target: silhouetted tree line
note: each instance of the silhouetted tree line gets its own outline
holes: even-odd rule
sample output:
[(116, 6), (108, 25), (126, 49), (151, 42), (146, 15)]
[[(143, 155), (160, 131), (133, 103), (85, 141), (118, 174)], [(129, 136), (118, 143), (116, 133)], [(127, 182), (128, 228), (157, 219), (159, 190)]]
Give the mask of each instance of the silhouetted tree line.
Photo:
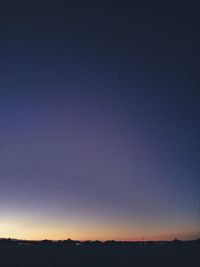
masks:
[(112, 247), (121, 246), (142, 247), (146, 246), (150, 247), (159, 246), (191, 246), (200, 247), (200, 239), (188, 241), (183, 241), (175, 239), (176, 240), (170, 241), (117, 241), (113, 240), (107, 241), (98, 241), (100, 240), (92, 241), (81, 241), (69, 239), (63, 240), (54, 241), (50, 240), (33, 241), (29, 240), (20, 240), (8, 238), (1, 238), (0, 241), (0, 246), (15, 246), (13, 245), (22, 246), (56, 246), (77, 247), (102, 247), (100, 246), (108, 247)]

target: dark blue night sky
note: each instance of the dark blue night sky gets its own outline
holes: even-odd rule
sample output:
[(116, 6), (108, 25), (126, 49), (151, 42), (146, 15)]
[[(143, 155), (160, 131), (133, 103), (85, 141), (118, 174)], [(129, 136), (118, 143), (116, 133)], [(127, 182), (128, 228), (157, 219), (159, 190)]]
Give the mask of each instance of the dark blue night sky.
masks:
[(200, 119), (199, 92), (200, 84), (199, 73), (200, 51), (199, 10), (197, 4), (172, 1), (109, 1), (41, 1), (37, 3), (30, 1), (1, 4), (0, 11), (0, 182), (0, 236), (37, 239), (47, 238), (62, 239), (69, 237), (83, 240), (88, 239), (118, 239), (122, 240), (149, 239), (196, 238), (199, 234), (198, 222), (199, 218), (200, 174)]

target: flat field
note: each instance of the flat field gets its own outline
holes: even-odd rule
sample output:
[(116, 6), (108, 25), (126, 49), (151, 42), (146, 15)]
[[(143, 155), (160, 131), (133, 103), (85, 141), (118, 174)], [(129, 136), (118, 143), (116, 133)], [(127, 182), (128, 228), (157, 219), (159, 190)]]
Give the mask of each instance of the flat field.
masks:
[(184, 246), (176, 247), (172, 246), (162, 247), (157, 246), (149, 247), (142, 246), (142, 247), (123, 246), (109, 247), (70, 247), (48, 246), (19, 246), (16, 245), (12, 246), (0, 246), (0, 267), (57, 267), (61, 266), (70, 267), (99, 267), (97, 266), (105, 267), (124, 266), (122, 267), (136, 266), (140, 267), (147, 266), (167, 266), (171, 267), (176, 266), (186, 266), (190, 267), (195, 266), (199, 266), (200, 258), (200, 246)]

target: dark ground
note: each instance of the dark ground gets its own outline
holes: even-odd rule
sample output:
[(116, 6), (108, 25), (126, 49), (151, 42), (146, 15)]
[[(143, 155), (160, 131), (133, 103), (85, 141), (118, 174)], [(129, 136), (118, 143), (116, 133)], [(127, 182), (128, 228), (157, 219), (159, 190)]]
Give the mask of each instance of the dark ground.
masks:
[(104, 267), (121, 266), (171, 266), (186, 266), (190, 267), (195, 266), (200, 266), (200, 246), (143, 246), (139, 247), (129, 246), (115, 246), (83, 247), (75, 246), (77, 247), (47, 246), (20, 246), (15, 245), (13, 246), (0, 246), (0, 267), (38, 267), (67, 266), (71, 267), (82, 266), (80, 267), (89, 266), (100, 266)]

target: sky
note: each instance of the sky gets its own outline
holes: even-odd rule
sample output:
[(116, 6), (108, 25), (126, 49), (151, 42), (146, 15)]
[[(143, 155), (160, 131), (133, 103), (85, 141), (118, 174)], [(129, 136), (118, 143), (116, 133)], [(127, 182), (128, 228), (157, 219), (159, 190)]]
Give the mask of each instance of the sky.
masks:
[(52, 239), (106, 240), (110, 239), (125, 240), (191, 239), (199, 237), (200, 205), (200, 141), (199, 70), (200, 52), (199, 11), (197, 1), (142, 1), (108, 1), (12, 1), (0, 5), (0, 214), (0, 237), (7, 237), (39, 240), (47, 238)]

